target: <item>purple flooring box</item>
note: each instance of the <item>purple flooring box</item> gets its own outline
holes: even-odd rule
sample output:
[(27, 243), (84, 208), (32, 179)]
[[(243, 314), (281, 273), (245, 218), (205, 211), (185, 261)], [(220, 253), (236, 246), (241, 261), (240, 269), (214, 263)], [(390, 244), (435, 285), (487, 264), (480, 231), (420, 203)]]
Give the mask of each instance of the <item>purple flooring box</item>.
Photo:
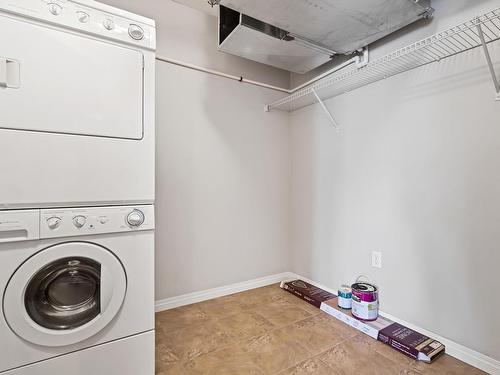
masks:
[(336, 297), (336, 295), (330, 293), (301, 280), (295, 280), (288, 282), (282, 282), (280, 286), (284, 289), (309, 303), (319, 308), (321, 307), (321, 303), (328, 300)]

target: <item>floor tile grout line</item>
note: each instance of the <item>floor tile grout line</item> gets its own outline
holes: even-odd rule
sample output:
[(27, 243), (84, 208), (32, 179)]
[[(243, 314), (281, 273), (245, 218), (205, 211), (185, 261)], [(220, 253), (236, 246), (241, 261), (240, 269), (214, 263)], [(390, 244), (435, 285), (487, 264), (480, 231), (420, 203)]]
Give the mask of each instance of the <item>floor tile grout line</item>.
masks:
[[(330, 366), (330, 365), (320, 358), (318, 358), (319, 361), (334, 373), (336, 372), (335, 369)], [(331, 347), (329, 350), (332, 349)]]
[(324, 355), (327, 352), (340, 345), (343, 344), (351, 338), (350, 336), (349, 338), (345, 338), (341, 341), (322, 351), (316, 355), (314, 356), (317, 357)]

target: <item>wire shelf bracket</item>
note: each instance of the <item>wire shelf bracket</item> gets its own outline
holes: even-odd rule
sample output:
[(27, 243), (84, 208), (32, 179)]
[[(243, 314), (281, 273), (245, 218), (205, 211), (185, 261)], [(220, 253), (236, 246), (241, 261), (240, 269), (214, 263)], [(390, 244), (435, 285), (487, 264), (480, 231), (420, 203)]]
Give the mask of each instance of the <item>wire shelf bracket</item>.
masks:
[(324, 111), (335, 129), (336, 130), (338, 131), (339, 130), (339, 126), (337, 122), (320, 97), (314, 89), (313, 87), (311, 90), (311, 91), (318, 101), (318, 102)]
[(374, 60), (368, 62), (362, 66), (346, 67), (314, 83), (265, 106), (267, 111), (278, 109), (291, 112), (314, 103), (318, 101), (334, 125), (339, 126), (324, 104), (324, 100), (343, 94), (384, 79), (442, 60), (479, 47), (483, 49), (496, 92), (496, 100), (500, 102), (500, 77), (496, 74), (487, 44), (500, 40), (500, 7), (491, 11), (450, 28), (413, 43)]
[(483, 30), (479, 18), (476, 18), (476, 25), (478, 33), (484, 52), (487, 63), (491, 74), (495, 90), (496, 90), (496, 95), (495, 100), (500, 102), (500, 84), (495, 71), (489, 51), (485, 39)]

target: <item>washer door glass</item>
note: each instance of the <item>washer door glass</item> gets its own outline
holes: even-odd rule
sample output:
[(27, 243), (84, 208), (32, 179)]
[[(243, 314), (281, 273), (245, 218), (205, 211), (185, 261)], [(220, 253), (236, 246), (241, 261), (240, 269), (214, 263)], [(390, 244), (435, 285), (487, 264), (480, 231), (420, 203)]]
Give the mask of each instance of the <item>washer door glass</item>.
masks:
[(81, 257), (68, 257), (52, 262), (38, 271), (27, 285), (25, 296), (25, 307), (29, 315), (37, 324), (48, 329), (59, 330), (73, 329), (85, 324), (100, 314), (100, 276), (101, 265), (93, 260)]
[(117, 317), (125, 298), (127, 287), (127, 279), (124, 266), (112, 251), (103, 246), (89, 242), (75, 241), (52, 245), (34, 254), (23, 263), (19, 267), (11, 277), (5, 289), (2, 302), (4, 318), (11, 330), (21, 338), (34, 344), (45, 346), (60, 346), (73, 345), (93, 336), (99, 332)]

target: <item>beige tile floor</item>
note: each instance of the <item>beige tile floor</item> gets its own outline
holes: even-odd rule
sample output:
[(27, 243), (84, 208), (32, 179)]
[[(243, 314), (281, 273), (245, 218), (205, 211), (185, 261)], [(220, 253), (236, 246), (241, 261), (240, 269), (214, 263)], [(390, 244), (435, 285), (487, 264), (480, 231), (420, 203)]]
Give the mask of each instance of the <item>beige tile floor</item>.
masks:
[(282, 375), (393, 374), (410, 375), (485, 374), (480, 371), (446, 355), (440, 357), (432, 364), (417, 362), (348, 326), (283, 290), (276, 285), (257, 289), (158, 313), (156, 317), (156, 374), (161, 375), (177, 374), (182, 375), (212, 374), (217, 375), (256, 375), (277, 374)]

